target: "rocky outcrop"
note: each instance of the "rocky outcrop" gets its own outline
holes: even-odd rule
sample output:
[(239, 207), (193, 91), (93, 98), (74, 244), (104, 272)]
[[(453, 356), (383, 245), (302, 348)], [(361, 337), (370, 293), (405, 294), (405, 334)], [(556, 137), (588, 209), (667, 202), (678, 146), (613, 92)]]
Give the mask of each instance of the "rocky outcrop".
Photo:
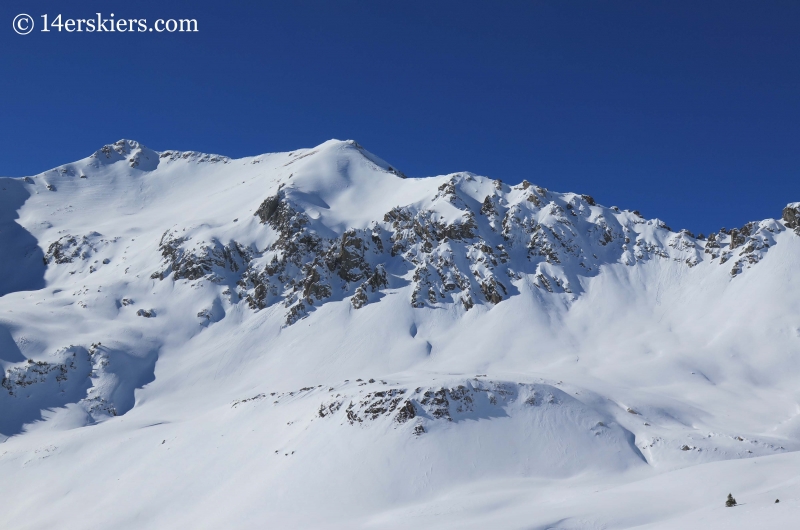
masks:
[(800, 235), (800, 202), (787, 204), (782, 213), (782, 218), (787, 228), (794, 229), (797, 234)]
[(178, 236), (176, 231), (166, 231), (162, 236), (158, 247), (166, 266), (151, 274), (152, 279), (163, 279), (172, 273), (173, 280), (195, 280), (203, 278), (219, 283), (227, 271), (235, 273), (246, 267), (249, 262), (251, 254), (247, 248), (235, 242), (224, 245), (215, 240), (208, 243), (203, 241), (191, 246), (189, 238)]
[(100, 234), (94, 232), (83, 236), (65, 235), (49, 245), (44, 256), (44, 260), (45, 264), (63, 264), (72, 263), (76, 260), (87, 260), (95, 254), (99, 248), (108, 243)]
[(733, 262), (730, 271), (730, 276), (735, 277), (760, 261), (771, 246), (776, 243), (774, 235), (785, 229), (776, 221), (772, 220), (748, 223), (742, 227), (729, 230), (724, 228), (718, 232), (709, 234), (704, 245), (704, 254), (708, 255), (712, 262), (716, 262), (720, 265)]
[[(436, 424), (507, 416), (510, 407), (521, 408), (558, 406), (573, 400), (552, 385), (488, 381), (476, 378), (453, 385), (411, 388), (389, 385), (385, 382), (357, 380), (355, 388), (351, 384), (337, 390), (329, 389), (330, 398), (322, 402), (317, 409), (317, 415), (328, 420), (339, 418), (344, 423), (354, 426), (367, 427), (374, 423), (385, 422), (397, 428), (410, 424), (409, 432), (417, 436), (430, 431)], [(309, 397), (322, 389), (308, 389), (277, 395), (274, 404), (279, 405), (285, 398)], [(358, 393), (355, 389), (366, 385), (380, 387), (364, 393)]]
[(36, 361), (28, 359), (25, 364), (7, 369), (0, 385), (7, 391), (10, 396), (14, 396), (18, 394), (21, 389), (33, 385), (40, 385), (45, 384), (51, 381), (57, 384), (66, 381), (70, 373), (77, 371), (78, 365), (75, 358), (77, 352), (73, 352), (63, 363), (52, 363), (44, 361)]
[(384, 266), (380, 264), (375, 267), (375, 269), (371, 276), (363, 283), (359, 285), (351, 299), (351, 303), (355, 309), (359, 309), (368, 303), (370, 294), (378, 292), (382, 288), (388, 287), (388, 280)]
[[(291, 210), (283, 199), (283, 194), (279, 191), (276, 195), (271, 196), (264, 200), (254, 214), (259, 218), (262, 224), (270, 224), (273, 228), (278, 229), (282, 226), (286, 226), (291, 216), (295, 213)], [(280, 207), (281, 211), (280, 214), (276, 216)]]
[[(674, 260), (691, 269), (704, 261), (720, 264), (732, 263), (730, 273), (733, 278), (757, 263), (775, 242), (774, 237), (784, 226), (772, 220), (698, 237), (685, 229), (676, 233), (660, 220), (646, 220), (637, 212), (599, 206), (591, 196), (554, 193), (526, 182), (510, 188), (495, 180), (481, 200), (471, 196), (464, 189), (483, 181), (467, 172), (448, 176), (428, 202), (394, 207), (366, 228), (343, 228), (337, 236), (315, 222), (293, 199), (295, 190), (282, 184), (252, 212), (273, 235), (270, 243), (260, 251), (252, 244), (193, 241), (174, 230), (166, 232), (158, 245), (165, 265), (151, 276), (159, 279), (228, 281), (253, 311), (277, 304), (284, 306), (287, 326), (297, 321), (324, 302), (348, 299), (355, 310), (381, 298), (380, 291), (393, 285), (412, 284), (409, 303), (416, 308), (454, 303), (467, 311), (477, 304), (496, 305), (518, 292), (515, 283), (526, 278), (546, 295), (563, 296), (568, 303), (581, 294), (581, 277), (596, 275), (602, 266), (618, 263), (631, 266), (652, 260)], [(76, 251), (70, 239), (63, 240), (48, 253), (49, 259), (69, 259)], [(800, 202), (784, 209), (784, 225), (792, 229), (800, 223)]]

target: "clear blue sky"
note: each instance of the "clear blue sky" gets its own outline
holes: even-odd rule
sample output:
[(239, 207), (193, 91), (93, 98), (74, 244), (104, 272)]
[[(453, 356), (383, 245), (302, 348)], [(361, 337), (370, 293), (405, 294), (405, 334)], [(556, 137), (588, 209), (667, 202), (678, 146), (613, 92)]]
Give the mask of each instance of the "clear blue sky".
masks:
[[(353, 138), (413, 177), (467, 170), (515, 183), (524, 178), (554, 190), (588, 193), (604, 204), (629, 208), (697, 232), (737, 226), (749, 220), (779, 216), (784, 203), (800, 200), (800, 1), (533, 1), (273, 2), (197, 1), (187, 2), (116, 1), (50, 2), (4, 0), (0, 14), (0, 175), (25, 176), (80, 158), (121, 137), (135, 139), (155, 149), (201, 150), (235, 157), (312, 146), (330, 138)], [(40, 33), (41, 15), (91, 19), (97, 11), (120, 18), (195, 18), (199, 33)], [(12, 21), (18, 12), (32, 15), (39, 28), (24, 37), (13, 32)]]

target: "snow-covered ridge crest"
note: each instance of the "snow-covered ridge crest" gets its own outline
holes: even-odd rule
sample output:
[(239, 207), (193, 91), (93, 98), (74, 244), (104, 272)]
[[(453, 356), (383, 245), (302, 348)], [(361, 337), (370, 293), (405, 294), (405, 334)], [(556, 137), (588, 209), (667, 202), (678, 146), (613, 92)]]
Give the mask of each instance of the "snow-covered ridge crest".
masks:
[[(759, 262), (776, 242), (776, 235), (798, 224), (796, 202), (784, 209), (782, 221), (767, 220), (703, 236), (684, 230), (675, 233), (660, 219), (645, 219), (637, 212), (604, 207), (587, 195), (553, 192), (525, 181), (515, 187), (467, 172), (422, 179), (406, 179), (402, 173), (354, 141), (331, 140), (314, 148), (237, 160), (216, 155), (173, 151), (155, 152), (132, 140), (121, 140), (47, 179), (47, 190), (54, 191), (78, 174), (87, 181), (81, 187), (92, 188), (95, 160), (117, 167), (118, 178), (132, 177), (144, 170), (154, 179), (161, 175), (213, 174), (212, 190), (221, 184), (238, 187), (225, 221), (187, 225), (180, 218), (160, 229), (156, 245), (163, 261), (138, 272), (161, 281), (193, 281), (202, 279), (227, 285), (228, 303), (243, 303), (256, 312), (277, 304), (284, 308), (286, 324), (292, 324), (326, 302), (347, 299), (355, 310), (380, 299), (382, 291), (411, 287), (409, 303), (416, 308), (454, 306), (466, 312), (477, 304), (492, 306), (519, 292), (520, 282), (570, 305), (584, 290), (585, 279), (597, 275), (601, 267), (617, 264), (632, 266), (654, 260), (674, 261), (684, 267), (722, 265), (732, 279)], [(61, 233), (56, 241), (48, 241), (46, 261), (60, 262), (57, 254), (88, 234)], [(225, 205), (209, 197), (217, 214), (225, 214)], [(201, 164), (184, 168), (169, 164), (184, 160)]]
[[(161, 152), (154, 151), (134, 140), (122, 139), (112, 144), (107, 144), (90, 156), (89, 158), (104, 159), (115, 161), (120, 160), (127, 156), (132, 157), (141, 156), (143, 152), (148, 155), (154, 153), (161, 158), (178, 159), (187, 159), (197, 161), (221, 161), (226, 162), (231, 159), (225, 156), (193, 151), (185, 151), (169, 150)], [(119, 156), (115, 158), (114, 153)]]
[[(120, 140), (114, 144), (112, 148), (119, 153), (130, 156), (128, 160), (132, 167), (137, 167), (139, 162), (143, 156), (148, 159), (152, 153), (157, 154), (159, 159), (167, 161), (173, 161), (182, 160), (201, 163), (209, 162), (210, 163), (228, 163), (231, 159), (225, 156), (193, 151), (183, 151), (169, 150), (161, 152), (156, 152), (148, 149), (135, 141), (127, 140)], [(100, 151), (107, 150), (110, 146), (106, 146)]]

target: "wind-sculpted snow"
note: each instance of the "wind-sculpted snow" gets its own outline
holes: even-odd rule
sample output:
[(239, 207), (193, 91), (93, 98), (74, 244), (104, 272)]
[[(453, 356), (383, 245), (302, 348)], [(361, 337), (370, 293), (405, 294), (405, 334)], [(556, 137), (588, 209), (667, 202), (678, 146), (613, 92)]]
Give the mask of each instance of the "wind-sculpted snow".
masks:
[[(23, 179), (0, 179), (0, 368), (0, 468), (5, 522), (13, 528), (236, 527), (326, 528), (397, 527), (622, 528), (669, 522), (677, 509), (687, 517), (703, 508), (682, 481), (711, 492), (701, 476), (719, 476), (722, 501), (731, 482), (748, 492), (781, 490), (781, 509), (790, 510), (789, 486), (769, 482), (785, 467), (796, 467), (800, 436), (796, 386), (800, 371), (800, 203), (790, 203), (774, 218), (698, 235), (630, 210), (600, 205), (590, 195), (555, 192), (525, 180), (515, 186), (467, 172), (413, 179), (353, 141), (330, 141), (314, 148), (239, 159), (190, 151), (156, 151), (123, 139), (77, 161)], [(679, 503), (645, 496), (638, 482), (665, 487)], [(627, 499), (638, 494), (642, 507), (632, 511)], [(797, 513), (791, 511), (772, 526), (781, 527)], [(758, 466), (760, 482), (746, 482)]]

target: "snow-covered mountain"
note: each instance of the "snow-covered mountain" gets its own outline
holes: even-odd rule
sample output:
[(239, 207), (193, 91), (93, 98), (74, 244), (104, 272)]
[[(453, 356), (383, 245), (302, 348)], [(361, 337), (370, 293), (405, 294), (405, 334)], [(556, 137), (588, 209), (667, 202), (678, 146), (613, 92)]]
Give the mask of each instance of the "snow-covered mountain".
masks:
[[(705, 235), (673, 230), (662, 221), (597, 203), (588, 195), (554, 192), (526, 181), (514, 186), (466, 172), (414, 180), (352, 141), (329, 141), (314, 148), (239, 159), (193, 152), (158, 152), (124, 139), (82, 160), (30, 177), (0, 180), (0, 361), (4, 370), (0, 395), (0, 506), (8, 528), (410, 528), (630, 528), (790, 527), (800, 513), (800, 339), (800, 203), (791, 203), (773, 218)], [(729, 491), (744, 505), (732, 510), (723, 506)]]

